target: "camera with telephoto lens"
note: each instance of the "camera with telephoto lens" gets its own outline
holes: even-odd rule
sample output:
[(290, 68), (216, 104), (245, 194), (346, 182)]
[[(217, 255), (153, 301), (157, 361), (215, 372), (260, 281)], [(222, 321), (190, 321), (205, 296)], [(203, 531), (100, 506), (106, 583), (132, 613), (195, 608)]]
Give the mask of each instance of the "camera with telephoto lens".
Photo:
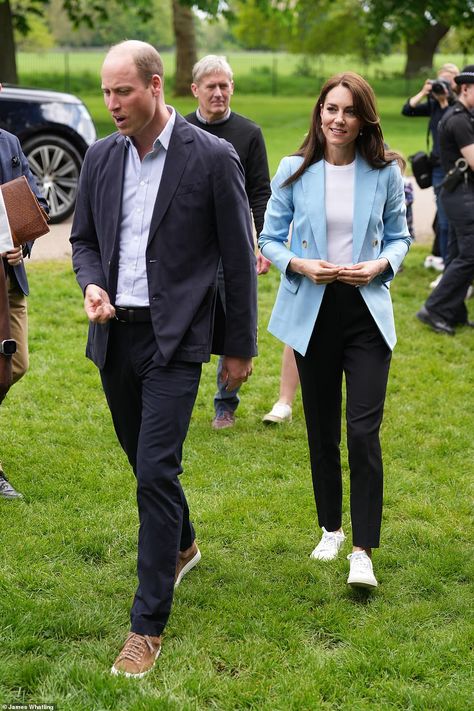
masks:
[(444, 79), (435, 79), (431, 81), (431, 93), (435, 95), (439, 95), (444, 96), (442, 95), (451, 96), (451, 86), (449, 81)]

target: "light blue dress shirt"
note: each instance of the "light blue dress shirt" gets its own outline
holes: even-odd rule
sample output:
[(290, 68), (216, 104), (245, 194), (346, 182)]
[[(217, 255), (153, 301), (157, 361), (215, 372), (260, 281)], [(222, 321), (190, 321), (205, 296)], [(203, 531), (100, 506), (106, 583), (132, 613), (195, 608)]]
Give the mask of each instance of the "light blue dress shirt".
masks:
[(146, 250), (151, 222), (165, 163), (168, 148), (176, 117), (174, 109), (168, 106), (170, 117), (164, 129), (154, 141), (152, 150), (141, 161), (136, 148), (132, 141), (127, 137), (127, 153), (125, 161), (122, 203), (122, 213), (120, 225), (118, 278), (115, 304), (124, 307), (149, 307), (149, 297), (146, 267)]

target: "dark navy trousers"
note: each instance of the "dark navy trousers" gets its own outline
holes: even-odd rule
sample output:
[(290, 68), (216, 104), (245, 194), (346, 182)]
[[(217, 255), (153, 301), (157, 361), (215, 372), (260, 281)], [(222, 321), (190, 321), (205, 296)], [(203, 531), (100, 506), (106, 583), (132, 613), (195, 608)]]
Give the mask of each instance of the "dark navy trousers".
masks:
[(139, 634), (160, 635), (165, 627), (171, 609), (178, 552), (191, 546), (194, 539), (194, 533), (185, 496), (178, 477), (182, 470), (182, 448), (188, 429), (201, 375), (201, 363), (173, 361), (166, 366), (159, 366), (154, 362), (157, 346), (151, 323), (122, 323), (114, 320), (111, 325), (106, 363), (101, 373), (103, 387), (112, 416), (116, 433), (136, 476), (139, 519), (138, 554), (137, 563), (138, 585), (131, 611), (131, 630)]

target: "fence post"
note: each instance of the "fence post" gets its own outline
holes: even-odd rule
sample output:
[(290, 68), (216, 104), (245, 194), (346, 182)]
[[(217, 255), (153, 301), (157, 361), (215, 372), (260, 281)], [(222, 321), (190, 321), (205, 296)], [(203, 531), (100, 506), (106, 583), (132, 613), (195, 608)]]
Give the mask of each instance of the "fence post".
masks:
[(65, 75), (64, 79), (65, 89), (66, 92), (70, 92), (70, 69), (69, 56), (69, 52), (67, 49), (64, 53), (64, 63)]
[(272, 61), (272, 94), (273, 96), (277, 95), (277, 91), (278, 87), (277, 88), (278, 81), (277, 83), (278, 75), (278, 60), (276, 56), (274, 54)]

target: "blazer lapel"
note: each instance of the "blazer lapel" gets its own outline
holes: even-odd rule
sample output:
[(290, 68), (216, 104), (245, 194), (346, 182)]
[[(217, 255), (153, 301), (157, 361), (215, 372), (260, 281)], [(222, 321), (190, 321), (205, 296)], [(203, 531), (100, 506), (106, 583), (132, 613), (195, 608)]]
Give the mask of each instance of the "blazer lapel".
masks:
[(379, 170), (370, 167), (358, 153), (356, 159), (355, 173), (354, 196), (353, 225), (353, 261), (357, 264), (361, 252), (366, 235), (370, 217), (371, 215), (378, 182)]
[(115, 300), (118, 272), (119, 244), (119, 233), (122, 210), (122, 196), (124, 171), (126, 152), (126, 143), (124, 137), (118, 137), (109, 154), (105, 170), (105, 175), (102, 176), (104, 194), (103, 199), (105, 205), (117, 206), (117, 209), (110, 210), (110, 229), (105, 230), (105, 234), (110, 236), (107, 247), (109, 250), (111, 265), (108, 288), (111, 299)]
[[(11, 173), (11, 164), (10, 167), (10, 173), (7, 169), (7, 161), (11, 161), (10, 151), (6, 149), (3, 145), (0, 151), (0, 182), (7, 182)], [(6, 137), (4, 133), (0, 130), (0, 141), (7, 143)]]
[(125, 139), (118, 136), (116, 142), (108, 157), (106, 172), (107, 177), (104, 181), (104, 204), (111, 205), (118, 205), (118, 209), (111, 210), (111, 218), (112, 220), (110, 234), (113, 235), (114, 243), (116, 243), (119, 229), (119, 220), (121, 219), (122, 205), (122, 195), (124, 172), (125, 158), (127, 149)]
[(322, 160), (308, 167), (301, 177), (303, 190), (305, 197), (307, 212), (317, 249), (320, 258), (326, 260), (327, 258), (327, 238), (326, 225), (325, 200), (324, 161)]
[(168, 208), (174, 194), (179, 184), (191, 150), (193, 141), (193, 137), (188, 123), (182, 117), (177, 114), (175, 124), (169, 144), (162, 176), (157, 196), (151, 221), (149, 234), (148, 243), (152, 240)]

